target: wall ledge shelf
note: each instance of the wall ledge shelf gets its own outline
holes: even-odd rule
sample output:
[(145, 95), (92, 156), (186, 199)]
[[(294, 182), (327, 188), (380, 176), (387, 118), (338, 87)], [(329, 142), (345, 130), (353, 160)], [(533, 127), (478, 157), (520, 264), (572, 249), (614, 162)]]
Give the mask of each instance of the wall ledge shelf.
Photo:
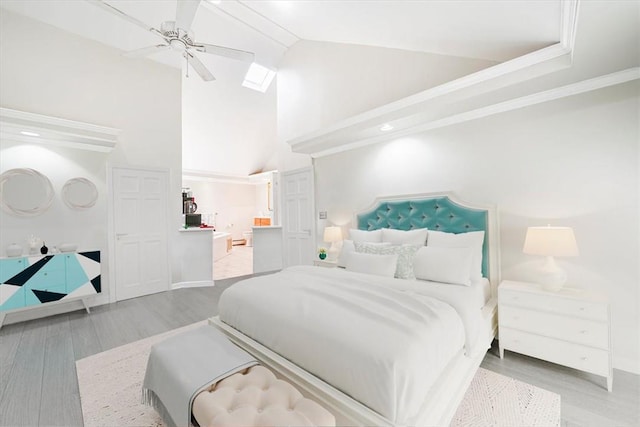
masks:
[(107, 153), (113, 150), (117, 143), (120, 130), (112, 128), (54, 117), (0, 107), (0, 139), (14, 142), (46, 144)]

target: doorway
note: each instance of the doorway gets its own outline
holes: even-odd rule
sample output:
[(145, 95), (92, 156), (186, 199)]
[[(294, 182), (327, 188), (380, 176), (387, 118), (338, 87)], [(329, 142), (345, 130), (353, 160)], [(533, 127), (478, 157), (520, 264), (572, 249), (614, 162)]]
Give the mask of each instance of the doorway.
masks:
[(203, 223), (215, 227), (213, 249), (213, 279), (217, 280), (253, 274), (253, 256), (252, 233), (254, 225), (260, 225), (266, 217), (272, 225), (275, 218), (275, 213), (272, 186), (274, 170), (266, 173), (245, 177), (217, 175), (209, 176), (202, 173), (197, 175), (188, 172), (183, 175), (182, 186), (190, 191), (197, 205), (197, 213), (201, 213)]

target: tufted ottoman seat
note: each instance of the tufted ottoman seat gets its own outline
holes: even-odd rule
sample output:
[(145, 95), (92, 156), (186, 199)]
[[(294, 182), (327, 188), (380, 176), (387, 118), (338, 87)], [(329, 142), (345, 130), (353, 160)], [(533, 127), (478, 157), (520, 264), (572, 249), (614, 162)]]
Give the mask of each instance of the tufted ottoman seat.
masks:
[(263, 366), (256, 365), (243, 372), (236, 373), (218, 382), (196, 396), (193, 401), (192, 412), (193, 416), (201, 427), (228, 426), (335, 426), (335, 419), (333, 415), (317, 403), (302, 396), (300, 392), (290, 384), (282, 380), (277, 379), (274, 374)]

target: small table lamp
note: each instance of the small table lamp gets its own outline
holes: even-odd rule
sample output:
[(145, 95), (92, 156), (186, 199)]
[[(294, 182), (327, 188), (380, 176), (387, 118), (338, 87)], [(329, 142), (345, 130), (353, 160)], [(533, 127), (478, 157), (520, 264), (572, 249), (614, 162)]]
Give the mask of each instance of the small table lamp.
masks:
[(546, 256), (546, 261), (541, 270), (541, 276), (539, 281), (546, 290), (557, 291), (561, 289), (566, 282), (567, 278), (566, 272), (555, 263), (554, 256), (578, 256), (578, 250), (577, 245), (573, 230), (571, 227), (555, 227), (548, 226), (544, 227), (528, 227), (524, 245), (523, 252), (527, 254)]
[(328, 226), (330, 227), (325, 227), (324, 231), (323, 240), (326, 242), (330, 242), (331, 246), (328, 251), (327, 260), (332, 261), (336, 261), (340, 248), (337, 242), (342, 242), (342, 235), (341, 228), (336, 226)]

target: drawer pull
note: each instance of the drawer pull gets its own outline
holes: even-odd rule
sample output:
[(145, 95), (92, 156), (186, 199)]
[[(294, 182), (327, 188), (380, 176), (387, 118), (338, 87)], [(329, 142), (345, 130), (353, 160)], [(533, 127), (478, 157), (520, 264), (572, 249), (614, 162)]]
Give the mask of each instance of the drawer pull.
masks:
[(47, 275), (49, 274), (46, 272), (44, 272), (45, 277)]
[(580, 311), (585, 311), (585, 308), (584, 307), (580, 307)]
[(587, 361), (589, 359), (586, 357), (581, 357), (582, 362), (583, 361)]
[(581, 329), (580, 334), (587, 334), (588, 331), (586, 330), (582, 330)]

